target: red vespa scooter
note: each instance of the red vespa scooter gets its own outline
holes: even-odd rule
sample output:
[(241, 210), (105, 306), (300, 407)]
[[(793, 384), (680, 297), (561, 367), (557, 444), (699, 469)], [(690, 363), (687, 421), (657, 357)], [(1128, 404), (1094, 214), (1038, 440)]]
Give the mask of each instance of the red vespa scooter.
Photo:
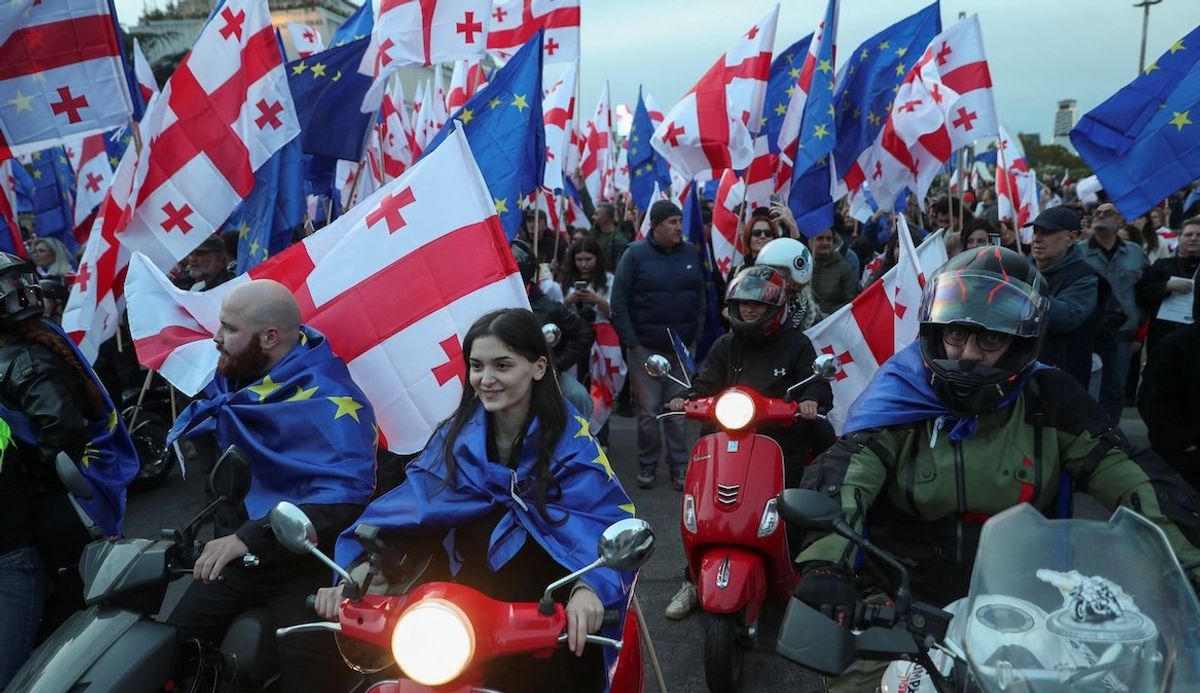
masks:
[[(556, 647), (565, 646), (567, 619), (563, 605), (554, 601), (551, 592), (574, 581), (583, 574), (604, 566), (622, 571), (639, 569), (652, 555), (656, 540), (648, 523), (633, 517), (610, 525), (600, 540), (597, 561), (549, 585), (538, 603), (511, 603), (494, 600), (473, 589), (450, 582), (430, 582), (394, 595), (361, 594), (365, 590), (348, 573), (317, 549), (315, 531), (301, 509), (284, 501), (271, 511), (272, 530), (280, 543), (295, 553), (311, 553), (347, 580), (347, 596), (340, 604), (339, 622), (318, 622), (277, 629), (277, 638), (299, 632), (334, 631), (346, 664), (363, 673), (377, 673), (395, 663), (406, 678), (378, 681), (367, 693), (489, 693), (481, 679), (485, 663), (496, 657), (526, 653), (550, 655)], [(641, 693), (645, 686), (639, 620), (631, 610), (624, 622), (621, 640), (588, 634), (587, 643), (618, 649), (617, 667), (610, 689), (614, 693)], [(357, 530), (363, 546), (371, 546), (371, 528), (361, 524)], [(605, 626), (618, 624), (619, 612), (605, 614)], [(421, 569), (407, 580), (416, 581)]]
[[(716, 424), (718, 431), (701, 437), (693, 447), (682, 496), (681, 534), (688, 567), (698, 592), (699, 605), (708, 615), (705, 631), (704, 661), (707, 687), (715, 693), (737, 690), (742, 673), (743, 648), (754, 639), (765, 600), (786, 604), (796, 580), (785, 532), (776, 509), (776, 498), (784, 487), (783, 455), (778, 443), (756, 430), (766, 423), (788, 425), (794, 421), (798, 406), (789, 396), (816, 378), (833, 379), (838, 369), (833, 357), (822, 354), (814, 362), (812, 375), (789, 389), (784, 399), (768, 398), (741, 384), (724, 390), (715, 396), (688, 400), (683, 412), (662, 415), (679, 415)], [(667, 377), (690, 389), (690, 384), (674, 379), (668, 359), (656, 354), (647, 361), (646, 370), (651, 377)]]

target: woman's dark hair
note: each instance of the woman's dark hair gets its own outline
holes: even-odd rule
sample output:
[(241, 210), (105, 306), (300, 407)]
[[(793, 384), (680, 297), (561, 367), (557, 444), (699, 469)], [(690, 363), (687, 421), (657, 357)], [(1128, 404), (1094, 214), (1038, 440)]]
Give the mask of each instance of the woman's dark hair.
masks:
[(1160, 239), (1157, 232), (1157, 228), (1153, 227), (1151, 222), (1149, 212), (1146, 215), (1146, 221), (1143, 227), (1139, 229), (1135, 224), (1126, 224), (1124, 228), (1133, 240), (1145, 250), (1149, 252), (1157, 250)]
[[(867, 282), (868, 285), (880, 278), (897, 264), (898, 261), (899, 227), (890, 236), (885, 245), (881, 264), (871, 275)], [(919, 234), (914, 228), (910, 227), (909, 232), (913, 241), (914, 247), (920, 245), (921, 241)]]
[(574, 242), (568, 250), (565, 261), (560, 267), (562, 274), (564, 295), (568, 292), (574, 282), (582, 279), (579, 274), (575, 262), (575, 256), (582, 251), (596, 256), (596, 263), (590, 282), (592, 288), (601, 293), (607, 288), (607, 274), (609, 270), (606, 257), (598, 242), (589, 236)]
[(961, 232), (961, 243), (964, 250), (968, 247), (968, 240), (975, 231), (983, 230), (989, 237), (1000, 234), (997, 227), (987, 220), (982, 218), (974, 218), (968, 220)]
[[(462, 352), (465, 372), (470, 373), (470, 357), (475, 340), (488, 336), (494, 337), (508, 348), (533, 363), (540, 358), (546, 359), (547, 369), (544, 377), (532, 383), (532, 398), (529, 416), (524, 430), (514, 442), (513, 450), (518, 452), (524, 443), (524, 435), (535, 416), (540, 422), (540, 438), (537, 442), (538, 453), (534, 468), (535, 480), (535, 504), (542, 516), (549, 521), (545, 508), (547, 499), (556, 500), (562, 493), (552, 469), (553, 451), (565, 431), (567, 420), (567, 412), (553, 366), (554, 362), (538, 319), (529, 309), (510, 308), (492, 311), (477, 319), (465, 335)], [(454, 444), (462, 428), (475, 411), (479, 399), (471, 386), (464, 387), (462, 397), (456, 411), (448, 421), (450, 428), (446, 437), (443, 450), (447, 473), (447, 483), (453, 483), (457, 465), (454, 456)]]

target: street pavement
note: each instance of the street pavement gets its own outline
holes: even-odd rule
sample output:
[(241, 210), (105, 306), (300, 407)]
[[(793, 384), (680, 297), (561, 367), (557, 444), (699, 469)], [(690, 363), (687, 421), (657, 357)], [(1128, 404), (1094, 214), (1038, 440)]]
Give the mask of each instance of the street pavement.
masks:
[[(655, 554), (640, 574), (636, 590), (669, 692), (705, 692), (703, 658), (704, 614), (696, 613), (677, 623), (664, 618), (663, 610), (681, 582), (684, 561), (679, 532), (679, 495), (670, 484), (664, 469), (660, 469), (658, 486), (649, 490), (639, 490), (633, 480), (637, 474), (635, 424), (632, 418), (614, 417), (611, 422), (608, 455), (616, 475), (623, 481), (637, 509), (637, 515), (646, 519), (655, 528), (657, 543)], [(180, 528), (205, 505), (203, 469), (192, 468), (185, 482), (178, 469), (157, 489), (130, 496), (126, 524), (127, 536), (157, 536), (162, 527)], [(822, 690), (820, 679), (774, 653), (773, 645), (780, 615), (777, 610), (767, 610), (755, 649), (746, 656), (741, 691), (803, 693)], [(1134, 409), (1126, 409), (1121, 426), (1135, 445), (1146, 445), (1145, 429)], [(1103, 510), (1089, 498), (1079, 498), (1075, 508), (1080, 515), (1099, 518), (1106, 516)], [(185, 585), (187, 579), (178, 581), (169, 593), (166, 614)], [(647, 691), (655, 690), (652, 675), (647, 669)]]

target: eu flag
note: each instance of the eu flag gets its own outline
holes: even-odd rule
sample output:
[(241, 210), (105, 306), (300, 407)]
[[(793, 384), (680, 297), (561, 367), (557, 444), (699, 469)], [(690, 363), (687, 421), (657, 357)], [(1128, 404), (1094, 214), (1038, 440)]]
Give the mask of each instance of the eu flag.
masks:
[(671, 181), (668, 163), (650, 144), (655, 128), (644, 102), (641, 86), (639, 88), (639, 96), (631, 127), (629, 139), (628, 162), (630, 169), (630, 184), (633, 201), (639, 210), (648, 210), (653, 192), (654, 184), (658, 182), (660, 189), (664, 190), (670, 187)]
[(226, 228), (238, 230), (237, 274), (242, 274), (288, 247), (295, 228), (302, 223), (305, 209), (301, 163), (300, 138), (296, 137), (273, 155), (255, 174), (255, 187), (226, 223)]
[(777, 142), (785, 113), (800, 74), (801, 66), (808, 52), (812, 33), (792, 45), (775, 57), (771, 65), (764, 103), (763, 119), (759, 134), (768, 138), (769, 152), (778, 154), (781, 150)]
[[(542, 111), (542, 31), (538, 31), (503, 67), (496, 71), (488, 85), (479, 91), (446, 122), (459, 121), (491, 195), (507, 237), (511, 241), (516, 235), (523, 219), (519, 202), (540, 187), (544, 170), (545, 135)], [(449, 126), (442, 128), (422, 154), (423, 159), (447, 137)]]
[(696, 246), (701, 258), (706, 290), (705, 301), (705, 319), (702, 333), (698, 335), (695, 361), (702, 361), (717, 338), (724, 332), (719, 314), (719, 306), (713, 269), (714, 263), (709, 242), (706, 238), (700, 189), (696, 182), (692, 182), (682, 209), (682, 228), (689, 241)]
[(1200, 176), (1200, 131), (1194, 123), (1200, 121), (1200, 27), (1173, 45), (1133, 81), (1083, 117), (1070, 134), (1071, 141), (1081, 156), (1094, 170), (1110, 199), (1128, 219), (1138, 216)]
[(372, 2), (367, 0), (338, 27), (330, 41), (330, 46), (340, 46), (369, 36), (373, 30), (374, 20)]
[(881, 31), (864, 42), (849, 56), (840, 76), (834, 102), (837, 113), (837, 140), (833, 152), (837, 175), (845, 176), (862, 152), (872, 145), (883, 125), (904, 76), (935, 36), (942, 31), (939, 3), (935, 3)]
[(834, 47), (836, 39), (837, 0), (828, 0), (823, 26), (824, 39), (820, 41), (807, 97), (805, 101), (798, 138), (799, 144), (794, 159), (788, 204), (794, 215), (800, 231), (811, 237), (833, 226), (833, 207), (830, 191), (830, 170), (827, 160), (837, 138), (836, 111), (833, 106), (834, 88)]
[(361, 102), (372, 81), (370, 77), (360, 74), (357, 69), (370, 39), (365, 38), (325, 50), (287, 64), (288, 83), (294, 100), (301, 131), (301, 147), (304, 153), (351, 161), (360, 161), (367, 131), (373, 114), (360, 112)]
[(73, 203), (74, 175), (62, 145), (32, 153), (28, 171), (34, 182), (31, 211), (34, 217), (34, 227), (38, 236), (55, 238), (63, 243), (73, 256), (77, 249), (77, 243), (73, 234)]

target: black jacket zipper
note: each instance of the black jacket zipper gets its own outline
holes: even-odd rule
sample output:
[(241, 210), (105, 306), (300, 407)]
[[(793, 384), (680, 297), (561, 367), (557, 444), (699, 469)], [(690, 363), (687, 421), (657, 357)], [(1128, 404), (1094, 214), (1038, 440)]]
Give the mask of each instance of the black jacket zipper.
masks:
[(964, 463), (960, 441), (951, 441), (955, 454), (955, 466), (958, 513), (956, 519), (956, 547), (955, 551), (956, 563), (963, 563), (963, 517), (966, 511), (965, 482), (965, 474)]

